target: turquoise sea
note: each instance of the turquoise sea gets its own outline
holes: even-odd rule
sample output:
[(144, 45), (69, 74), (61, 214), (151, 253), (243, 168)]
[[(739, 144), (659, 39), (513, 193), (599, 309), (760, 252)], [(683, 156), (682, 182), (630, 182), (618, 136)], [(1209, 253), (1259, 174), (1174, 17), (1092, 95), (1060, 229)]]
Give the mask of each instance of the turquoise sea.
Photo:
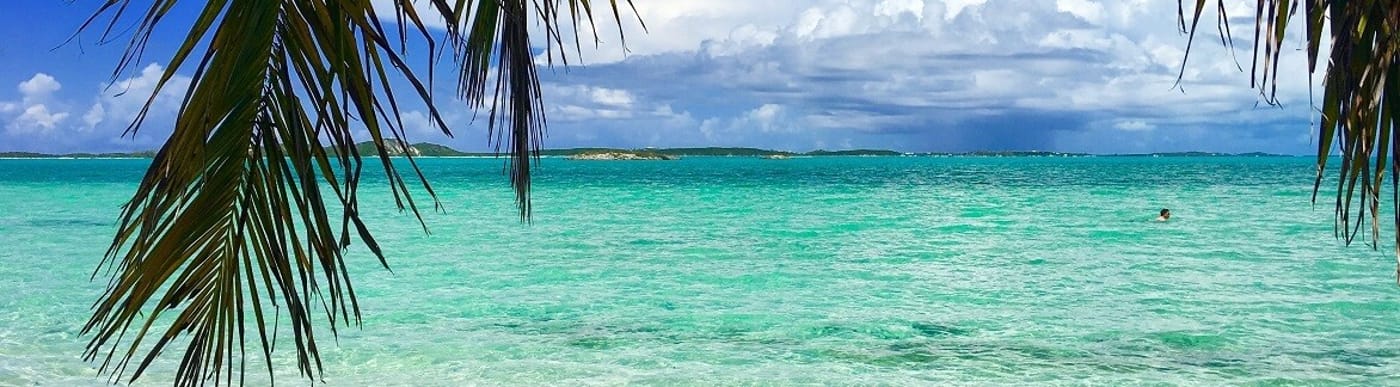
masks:
[[(692, 158), (669, 162), (596, 162), (544, 159), (536, 175), (534, 224), (520, 224), (498, 159), (421, 159), (447, 212), (424, 214), (432, 235), (425, 235), (413, 217), (396, 211), (382, 179), (365, 182), (361, 207), (385, 246), (393, 272), (386, 271), (358, 244), (349, 260), (365, 317), (362, 329), (343, 330), (339, 342), (322, 338), (327, 385), (962, 385), (1400, 385), (1400, 294), (1388, 224), (1379, 250), (1334, 240), (1330, 201), (1310, 206), (1312, 167), (1310, 158), (893, 158), (792, 159)], [(148, 162), (141, 160), (0, 160), (0, 385), (101, 385), (107, 381), (80, 357), (87, 339), (78, 333), (105, 282), (88, 280), (112, 236), (115, 218)], [(177, 353), (168, 353), (141, 385), (168, 385)], [(290, 359), (279, 358), (278, 381), (300, 386)], [(265, 372), (254, 362), (250, 385), (266, 384)], [(1161, 207), (1173, 209), (1172, 222), (1151, 222)]]

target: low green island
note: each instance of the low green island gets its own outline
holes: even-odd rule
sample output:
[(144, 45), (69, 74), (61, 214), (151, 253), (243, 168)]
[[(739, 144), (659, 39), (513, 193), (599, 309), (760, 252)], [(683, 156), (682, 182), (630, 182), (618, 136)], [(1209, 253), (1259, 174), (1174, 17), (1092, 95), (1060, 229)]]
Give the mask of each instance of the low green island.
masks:
[[(686, 157), (746, 157), (779, 160), (797, 157), (894, 157), (898, 156), (919, 157), (1296, 157), (1288, 155), (1254, 152), (1237, 154), (1209, 152), (1172, 152), (1129, 154), (1099, 154), (1039, 151), (978, 151), (953, 153), (945, 152), (908, 153), (882, 149), (817, 150), (805, 152), (798, 152), (742, 147), (641, 148), (637, 149), (588, 147), (580, 148), (542, 149), (537, 154), (542, 157), (560, 157), (572, 160), (674, 160)], [(501, 155), (494, 152), (463, 152), (445, 145), (423, 142), (411, 144), (390, 140), (383, 145), (389, 156), (434, 157), (496, 157)], [(0, 152), (0, 158), (153, 158), (156, 151), (52, 154), (32, 152)], [(367, 141), (356, 144), (355, 151), (363, 156), (378, 155), (378, 147), (373, 142)], [(327, 148), (327, 152), (335, 152), (334, 148)]]
[(81, 153), (51, 154), (31, 152), (0, 152), (0, 158), (154, 158), (156, 151), (141, 151), (139, 152), (122, 152), (100, 153)]
[(651, 152), (619, 151), (599, 151), (597, 152), (587, 152), (566, 156), (571, 160), (675, 160), (680, 157)]

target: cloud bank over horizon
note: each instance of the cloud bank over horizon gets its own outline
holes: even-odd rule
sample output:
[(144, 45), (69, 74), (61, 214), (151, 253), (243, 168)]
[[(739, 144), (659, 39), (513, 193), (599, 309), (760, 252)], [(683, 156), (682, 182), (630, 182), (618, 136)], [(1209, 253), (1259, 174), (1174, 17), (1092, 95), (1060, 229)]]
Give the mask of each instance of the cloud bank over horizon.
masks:
[[(1267, 106), (1249, 84), (1251, 20), (1233, 18), (1235, 52), (1222, 48), (1212, 29), (1197, 36), (1190, 62), (1176, 85), (1187, 38), (1177, 31), (1175, 0), (1021, 2), (1008, 0), (780, 0), (761, 2), (730, 0), (695, 2), (637, 0), (637, 9), (649, 30), (623, 17), (628, 52), (623, 52), (613, 25), (595, 31), (603, 41), (597, 50), (585, 40), (579, 65), (542, 70), (542, 85), (550, 125), (545, 147), (606, 146), (620, 147), (743, 146), (791, 150), (881, 148), (912, 151), (1031, 150), (1108, 153), (1196, 150), (1239, 152), (1308, 153), (1314, 151), (1305, 57), (1291, 49), (1283, 55), (1278, 97), (1282, 107)], [(0, 92), (0, 150), (69, 151), (151, 149), (163, 140), (189, 78), (180, 76), (158, 96), (144, 128), (135, 138), (118, 138), (150, 94), (162, 68), (152, 64), (113, 83), (71, 80), (38, 67), (12, 88)], [(422, 106), (404, 108), (410, 141), (436, 141), (466, 150), (488, 149), (483, 121), (458, 100), (438, 102), (456, 136), (449, 140), (429, 124)], [(1248, 3), (1232, 2), (1230, 15), (1253, 15)], [(450, 82), (438, 82), (443, 95), (451, 95)]]

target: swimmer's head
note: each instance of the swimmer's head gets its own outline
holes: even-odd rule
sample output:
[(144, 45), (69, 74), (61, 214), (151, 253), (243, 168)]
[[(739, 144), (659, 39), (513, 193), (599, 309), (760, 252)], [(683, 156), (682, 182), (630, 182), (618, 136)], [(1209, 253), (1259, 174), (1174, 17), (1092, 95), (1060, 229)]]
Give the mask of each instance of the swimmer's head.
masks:
[(1160, 210), (1159, 214), (1163, 219), (1167, 219), (1170, 218), (1171, 214), (1169, 209), (1164, 208)]

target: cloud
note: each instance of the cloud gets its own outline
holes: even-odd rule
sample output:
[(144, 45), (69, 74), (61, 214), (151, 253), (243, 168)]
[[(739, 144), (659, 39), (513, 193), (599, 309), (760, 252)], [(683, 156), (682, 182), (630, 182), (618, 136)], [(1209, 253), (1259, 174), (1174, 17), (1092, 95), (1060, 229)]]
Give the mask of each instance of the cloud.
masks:
[[(16, 101), (0, 101), (0, 121), (4, 122), (6, 143), (20, 145), (32, 150), (59, 152), (153, 149), (169, 134), (175, 113), (190, 82), (188, 77), (175, 75), (154, 99), (142, 131), (132, 137), (123, 139), (122, 134), (150, 98), (165, 69), (152, 63), (133, 76), (110, 83), (94, 85), (92, 95), (75, 98), (61, 95), (61, 91), (65, 89), (59, 79), (44, 73), (38, 73), (16, 86), (20, 99)], [(84, 99), (91, 99), (89, 104), (74, 103)], [(76, 110), (75, 106), (89, 106), (84, 110)]]
[(94, 103), (84, 115), (83, 120), (85, 124), (85, 128), (90, 129), (101, 123), (106, 118), (106, 110), (101, 103)]
[(1124, 131), (1134, 132), (1151, 131), (1157, 127), (1142, 120), (1127, 120), (1125, 121), (1120, 121), (1114, 124), (1114, 128)]
[(9, 134), (29, 136), (51, 132), (71, 114), (64, 111), (56, 111), (48, 106), (51, 95), (63, 87), (54, 77), (44, 73), (37, 73), (29, 79), (21, 82), (16, 87), (21, 96), (21, 101), (0, 103), (0, 113), (7, 113), (13, 115), (7, 124), (6, 129)]
[(780, 120), (783, 111), (782, 106), (769, 103), (758, 107), (748, 112), (745, 118), (757, 125), (761, 131), (770, 131), (779, 130)]
[(37, 73), (28, 80), (22, 82), (18, 85), (18, 89), (23, 97), (24, 103), (27, 105), (37, 104), (47, 99), (53, 93), (61, 89), (61, 84), (53, 77), (44, 73)]
[(68, 117), (70, 113), (64, 112), (51, 112), (44, 104), (37, 104), (26, 107), (22, 113), (10, 124), (9, 129), (16, 134), (21, 134), (46, 133), (54, 128)]
[(605, 119), (616, 119), (629, 118), (639, 113), (638, 109), (647, 109), (637, 105), (635, 97), (627, 90), (586, 85), (572, 85), (566, 86), (552, 83), (544, 86), (543, 91), (549, 119), (566, 122)]
[[(649, 144), (662, 146), (737, 145), (802, 149), (839, 144), (918, 151), (1031, 147), (1075, 151), (1109, 152), (1155, 146), (1230, 150), (1263, 144), (1270, 151), (1304, 152), (1312, 149), (1297, 141), (1308, 133), (1308, 82), (1284, 80), (1278, 93), (1284, 109), (1257, 109), (1258, 92), (1249, 88), (1233, 57), (1250, 59), (1249, 28), (1235, 28), (1236, 56), (1213, 42), (1209, 28), (1196, 39), (1192, 60), (1175, 88), (1187, 38), (1176, 30), (1177, 2), (1169, 0), (1065, 0), (1030, 2), (1007, 0), (719, 0), (703, 2), (639, 2), (636, 9), (649, 28), (644, 32), (624, 14), (625, 51), (617, 38), (619, 28), (608, 18), (601, 18), (596, 30), (584, 25), (581, 55), (568, 72), (544, 72), (545, 102), (551, 125), (548, 146)], [(1283, 54), (1280, 72), (1305, 75), (1305, 58), (1292, 51)], [(1231, 15), (1252, 15), (1249, 3), (1234, 0), (1225, 4)], [(1241, 138), (1240, 142), (1210, 141), (1208, 136), (1184, 136), (1188, 133), (1218, 133), (1219, 138)], [(577, 52), (568, 38), (562, 52)], [(1123, 141), (1088, 141), (1095, 136)], [(1269, 135), (1268, 141), (1244, 140)], [(602, 44), (588, 40), (596, 33)]]
[[(1102, 152), (1187, 149), (1310, 152), (1309, 100), (1305, 58), (1295, 50), (1285, 50), (1278, 70), (1285, 75), (1278, 88), (1283, 108), (1257, 107), (1260, 97), (1208, 27), (1196, 40), (1189, 65), (1176, 86), (1187, 38), (1176, 30), (1174, 0), (1064, 0), (1031, 2), (1008, 0), (715, 0), (637, 2), (637, 11), (648, 25), (645, 33), (624, 9), (622, 30), (628, 38), (625, 51), (610, 17), (600, 18), (597, 31), (584, 25), (581, 55), (567, 71), (541, 71), (541, 85), (550, 125), (546, 146), (753, 146), (801, 150), (839, 146), (892, 148), (906, 151), (1000, 149), (1015, 148)], [(0, 102), (0, 121), (9, 126), (27, 125), (29, 133), (85, 145), (111, 143), (145, 103), (164, 68), (152, 65), (89, 96), (89, 87), (62, 87), (54, 77), (31, 77), (19, 95)], [(405, 124), (414, 141), (444, 141), (465, 149), (483, 148), (485, 127), (462, 102), (443, 100), (438, 106), (457, 139), (448, 139), (428, 122), (423, 106), (403, 106)], [(189, 80), (177, 76), (156, 99), (144, 131), (155, 145), (163, 136)], [(1236, 19), (1235, 56), (1247, 62), (1252, 56), (1248, 19)], [(1253, 15), (1247, 1), (1231, 0), (1226, 5), (1232, 15)], [(22, 121), (18, 118), (40, 103), (45, 109)], [(373, 0), (384, 16), (394, 2)], [(561, 52), (577, 52), (568, 38)], [(536, 46), (543, 48), (543, 34), (535, 33)], [(590, 38), (596, 33), (602, 43), (596, 48)], [(1299, 47), (1296, 32), (1287, 47)]]
[[(1278, 93), (1284, 109), (1257, 109), (1258, 92), (1249, 88), (1229, 51), (1200, 34), (1190, 64), (1175, 88), (1186, 41), (1175, 27), (1176, 2), (1168, 0), (1023, 2), (1007, 0), (963, 1), (851, 0), (847, 1), (781, 1), (742, 5), (727, 2), (638, 4), (651, 32), (629, 41), (631, 56), (596, 55), (600, 62), (547, 78), (561, 88), (574, 83), (628, 91), (637, 103), (657, 102), (691, 115), (702, 139), (748, 141), (748, 145), (809, 147), (819, 143), (900, 148), (904, 150), (966, 150), (970, 147), (1075, 147), (1074, 151), (1113, 152), (1139, 141), (1146, 146), (1239, 150), (1244, 146), (1268, 146), (1270, 151), (1308, 151), (1297, 140), (1309, 131), (1305, 57), (1285, 52), (1279, 71), (1300, 76), (1283, 82)], [(1271, 135), (1270, 141), (1223, 142), (1179, 134), (1204, 128), (1238, 132), (1240, 139)], [(568, 113), (582, 119), (556, 126), (554, 132), (597, 123), (587, 120), (628, 118), (624, 116), (583, 115), (581, 110)], [(1082, 134), (1135, 140), (1122, 142), (1084, 141)], [(1250, 45), (1236, 43), (1237, 57), (1248, 61)], [(698, 136), (677, 136), (670, 145), (684, 145)], [(625, 133), (597, 136), (602, 144)], [(726, 6), (736, 7), (731, 15), (718, 10)], [(780, 112), (784, 120), (763, 120)], [(782, 129), (766, 124), (787, 123)], [(1235, 40), (1252, 38), (1242, 33)]]
[(152, 63), (146, 66), (138, 74), (110, 83), (103, 84), (96, 100), (83, 119), (91, 125), (124, 126), (132, 122), (149, 101), (151, 110), (147, 113), (151, 123), (145, 127), (172, 126), (174, 121), (167, 122), (178, 109), (191, 81), (189, 77), (181, 75), (173, 76), (152, 100), (152, 95), (164, 74), (165, 70), (161, 65)]
[(1068, 13), (1080, 18), (1090, 23), (1095, 24), (1102, 22), (1104, 15), (1104, 7), (1102, 4), (1088, 0), (1060, 0), (1056, 1), (1057, 11)]
[(592, 101), (600, 105), (621, 108), (629, 108), (633, 105), (634, 99), (630, 93), (624, 90), (619, 90), (603, 88), (590, 88), (589, 95)]

